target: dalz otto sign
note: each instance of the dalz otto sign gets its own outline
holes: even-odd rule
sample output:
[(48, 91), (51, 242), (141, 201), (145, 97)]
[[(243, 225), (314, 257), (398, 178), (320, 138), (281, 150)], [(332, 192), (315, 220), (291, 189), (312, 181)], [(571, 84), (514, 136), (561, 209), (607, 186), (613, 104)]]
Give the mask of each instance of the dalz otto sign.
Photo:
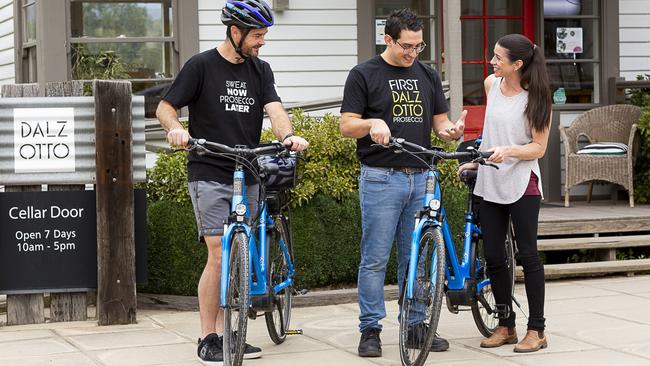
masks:
[(75, 123), (74, 108), (66, 107), (64, 108), (17, 108), (13, 109), (14, 121), (14, 169), (15, 173), (64, 172), (75, 172)]

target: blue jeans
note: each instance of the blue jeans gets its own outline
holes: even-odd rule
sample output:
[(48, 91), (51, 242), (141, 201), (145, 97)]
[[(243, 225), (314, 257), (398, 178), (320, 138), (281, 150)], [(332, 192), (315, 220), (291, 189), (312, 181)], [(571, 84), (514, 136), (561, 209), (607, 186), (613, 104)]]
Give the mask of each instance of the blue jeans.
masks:
[[(358, 276), (358, 298), (360, 310), (360, 331), (370, 328), (381, 328), (379, 321), (386, 316), (384, 300), (384, 283), (386, 268), (394, 240), (397, 244), (398, 271), (397, 277), (400, 294), (410, 253), (411, 237), (415, 222), (414, 215), (423, 205), (425, 180), (427, 173), (416, 173), (408, 174), (389, 168), (370, 167), (362, 164), (359, 182), (359, 190), (362, 221), (361, 258)], [(423, 314), (417, 314), (408, 322), (415, 323), (425, 319)]]

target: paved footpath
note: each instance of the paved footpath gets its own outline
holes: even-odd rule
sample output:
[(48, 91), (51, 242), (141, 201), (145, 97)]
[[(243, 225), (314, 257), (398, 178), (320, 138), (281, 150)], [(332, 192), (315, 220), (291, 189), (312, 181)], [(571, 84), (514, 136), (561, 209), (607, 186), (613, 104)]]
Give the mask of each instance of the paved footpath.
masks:
[[(454, 315), (443, 309), (439, 333), (451, 341), (450, 351), (430, 354), (427, 365), (544, 365), (616, 365), (650, 365), (650, 276), (637, 276), (583, 280), (548, 282), (546, 309), (549, 348), (533, 354), (521, 355), (512, 352), (512, 345), (490, 350), (477, 347), (482, 338), (474, 326), (470, 312)], [(195, 358), (199, 325), (197, 312), (138, 311), (138, 325), (98, 327), (95, 321), (0, 327), (0, 366), (28, 366), (37, 365), (75, 366), (170, 365), (179, 366), (202, 365)], [(384, 322), (382, 358), (362, 359), (355, 354), (358, 341), (356, 304), (348, 304), (294, 309), (292, 326), (304, 329), (304, 336), (290, 336), (284, 344), (276, 346), (268, 339), (263, 318), (249, 322), (249, 342), (264, 348), (264, 355), (261, 359), (244, 361), (246, 366), (303, 365), (313, 366), (328, 365), (344, 366), (365, 365), (399, 365), (397, 338), (397, 303), (392, 301), (387, 304), (388, 317)], [(525, 332), (525, 318), (518, 312), (518, 330), (521, 335)], [(517, 284), (518, 297), (526, 309), (523, 285)]]

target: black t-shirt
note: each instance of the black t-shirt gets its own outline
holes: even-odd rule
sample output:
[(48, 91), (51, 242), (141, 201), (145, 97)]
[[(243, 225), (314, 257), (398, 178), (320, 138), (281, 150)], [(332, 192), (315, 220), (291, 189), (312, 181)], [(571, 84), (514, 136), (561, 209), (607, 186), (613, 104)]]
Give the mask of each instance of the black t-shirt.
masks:
[[(345, 85), (341, 113), (348, 112), (362, 115), (362, 119), (377, 118), (384, 120), (389, 128), (393, 137), (400, 137), (429, 149), (433, 116), (447, 112), (448, 108), (438, 74), (430, 67), (418, 61), (408, 68), (389, 65), (380, 55), (369, 60), (356, 66), (350, 71)], [(395, 154), (392, 150), (378, 146), (374, 146), (369, 134), (357, 140), (357, 156), (364, 165), (383, 167), (421, 167), (422, 163), (408, 154)]]
[[(273, 74), (269, 64), (257, 58), (250, 58), (240, 64), (233, 64), (222, 57), (216, 49), (210, 49), (194, 56), (184, 65), (172, 85), (161, 98), (178, 109), (188, 105), (189, 111), (189, 134), (195, 138), (201, 138), (230, 146), (243, 145), (254, 147), (259, 144), (264, 113), (263, 108), (268, 103), (280, 100), (275, 90)], [(216, 181), (231, 185), (235, 162), (226, 158), (201, 156), (193, 152), (188, 155), (188, 181)], [(254, 183), (253, 177), (248, 173), (247, 183)]]

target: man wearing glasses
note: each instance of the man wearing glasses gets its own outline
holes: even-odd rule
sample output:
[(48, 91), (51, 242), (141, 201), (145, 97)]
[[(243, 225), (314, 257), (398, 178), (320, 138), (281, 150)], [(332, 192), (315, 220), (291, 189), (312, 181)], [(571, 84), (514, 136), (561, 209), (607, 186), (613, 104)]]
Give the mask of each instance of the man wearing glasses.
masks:
[[(429, 148), (432, 129), (443, 140), (459, 139), (463, 133), (466, 110), (455, 124), (447, 116), (448, 108), (443, 92), (440, 77), (433, 69), (417, 60), (418, 55), (426, 46), (423, 40), (423, 24), (409, 8), (392, 12), (387, 18), (384, 37), (386, 48), (383, 53), (353, 68), (346, 81), (341, 112), (340, 130), (345, 137), (357, 138), (357, 155), (361, 163), (359, 189), (362, 220), (361, 259), (358, 276), (358, 292), (361, 336), (358, 351), (360, 357), (380, 357), (382, 353), (380, 337), (381, 327), (380, 320), (386, 316), (383, 292), (385, 273), (394, 240), (397, 244), (398, 266), (398, 284), (401, 290), (409, 257), (411, 233), (414, 227), (414, 215), (423, 203), (426, 166), (407, 154), (398, 154), (377, 144), (386, 145), (392, 135)], [(425, 315), (423, 310), (409, 319), (413, 332), (419, 332), (424, 325)], [(435, 338), (431, 351), (445, 351), (450, 345), (443, 338)]]

